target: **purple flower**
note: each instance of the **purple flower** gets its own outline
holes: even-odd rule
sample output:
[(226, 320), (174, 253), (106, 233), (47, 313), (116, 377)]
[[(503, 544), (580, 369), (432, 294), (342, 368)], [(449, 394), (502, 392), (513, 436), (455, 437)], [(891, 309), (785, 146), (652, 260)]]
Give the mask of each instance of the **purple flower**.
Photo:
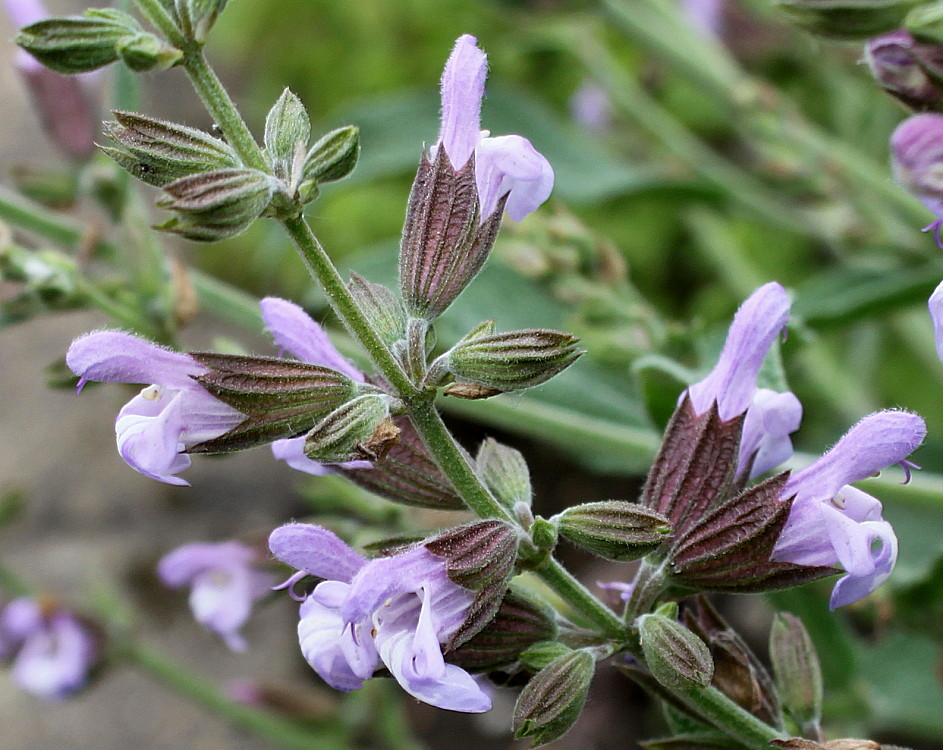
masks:
[[(261, 313), (266, 327), (273, 336), (276, 344), (282, 352), (287, 352), (301, 361), (334, 369), (348, 376), (356, 382), (365, 382), (364, 374), (351, 365), (332, 344), (326, 332), (297, 304), (275, 297), (266, 297), (260, 303)], [(332, 473), (331, 466), (309, 459), (304, 452), (305, 436), (274, 441), (272, 445), (273, 454), (277, 460), (283, 460), (292, 468), (313, 475), (320, 476)], [(369, 468), (373, 465), (367, 461), (352, 461), (341, 465), (347, 468)]]
[(928, 305), (934, 329), (936, 349), (939, 357), (943, 361), (943, 282), (935, 288), (929, 299)]
[(252, 606), (269, 592), (276, 579), (272, 574), (257, 569), (256, 565), (260, 560), (256, 551), (240, 542), (231, 541), (219, 543), (195, 543), (182, 546), (162, 558), (158, 566), (158, 575), (165, 585), (176, 588), (191, 585), (190, 606), (196, 620), (221, 637), (233, 651), (244, 651), (248, 646), (239, 631), (250, 615)]
[(475, 36), (463, 35), (458, 39), (446, 64), (441, 82), (442, 116), (439, 137), (429, 152), (433, 161), (439, 146), (444, 148), (454, 170), (460, 170), (474, 154), (476, 179), (480, 208), (480, 224), (489, 219), (503, 197), (507, 196), (506, 210), (513, 220), (519, 221), (539, 207), (549, 196), (553, 186), (554, 174), (549, 162), (523, 137), (516, 135), (493, 137), (480, 129), (480, 114), (487, 67), (486, 55), (478, 48)]
[(897, 541), (892, 528), (881, 516), (882, 506), (878, 500), (849, 484), (870, 477), (891, 464), (906, 462), (907, 456), (921, 444), (926, 434), (925, 424), (919, 416), (903, 411), (882, 411), (866, 417), (853, 427), (828, 453), (790, 478), (781, 493), (782, 498), (794, 497), (790, 515), (771, 556), (772, 560), (810, 566), (842, 566), (846, 574), (834, 585), (830, 605), (832, 609), (852, 603), (874, 591), (890, 574), (896, 561)]
[(943, 160), (943, 115), (931, 113), (912, 116), (899, 125), (892, 135), (890, 141), (892, 161), (895, 176), (902, 186), (922, 201), (927, 208), (937, 216), (937, 220), (925, 227), (924, 231), (933, 230), (937, 245), (941, 245), (940, 228), (943, 217), (943, 171), (939, 168)]
[[(95, 151), (94, 139), (96, 134), (95, 122), (97, 111), (94, 98), (90, 93), (87, 85), (89, 76), (72, 76), (60, 74), (46, 68), (25, 50), (17, 49), (15, 63), (18, 72), (24, 81), (33, 104), (50, 139), (69, 157), (82, 160), (89, 158)], [(39, 0), (5, 0), (6, 12), (15, 27), (23, 27), (45, 19), (50, 15)]]
[(780, 393), (756, 387), (756, 380), (767, 353), (776, 338), (784, 329), (788, 320), (790, 301), (783, 287), (777, 283), (771, 282), (759, 288), (741, 306), (734, 318), (717, 364), (707, 378), (688, 387), (687, 394), (696, 414), (705, 414), (716, 401), (719, 418), (724, 422), (746, 413), (741, 441), (736, 475), (741, 476), (749, 469), (749, 476), (756, 476), (780, 464), (793, 454), (789, 434), (798, 428), (802, 413), (801, 405), (792, 393)]
[(446, 571), (446, 561), (421, 546), (393, 556), (367, 561), (326, 528), (308, 524), (289, 524), (273, 531), (269, 541), (272, 552), (282, 561), (304, 573), (324, 579), (301, 604), (298, 631), (302, 653), (310, 665), (331, 686), (344, 691), (358, 689), (380, 667), (384, 665), (404, 689), (419, 700), (444, 709), (474, 713), (490, 710), (491, 700), (465, 670), (444, 661), (441, 644), (448, 642), (464, 623), (475, 594), (452, 582)]
[(918, 43), (907, 30), (900, 29), (868, 40), (865, 46), (865, 59), (875, 79), (889, 93), (914, 109), (937, 109), (943, 102), (943, 94), (934, 81), (943, 71), (943, 55), (937, 45)]
[(190, 484), (176, 475), (190, 466), (190, 457), (181, 451), (196, 444), (219, 437), (245, 420), (245, 415), (212, 396), (192, 378), (208, 371), (189, 356), (168, 350), (124, 332), (98, 330), (73, 341), (66, 356), (67, 365), (80, 377), (78, 391), (89, 381), (150, 384), (120, 410), (115, 426), (119, 453), (130, 466), (144, 475), (169, 484), (184, 485)]
[(572, 119), (591, 132), (596, 133), (604, 133), (612, 127), (612, 105), (607, 92), (603, 87), (588, 79), (583, 81), (570, 98), (569, 107)]
[(725, 25), (726, 5), (725, 0), (682, 0), (682, 11), (692, 25), (704, 34), (716, 37), (720, 37), (724, 30)]
[(38, 697), (51, 700), (64, 698), (83, 686), (98, 656), (98, 643), (88, 628), (74, 614), (62, 609), (42, 606), (33, 599), (22, 598), (11, 601), (0, 613), (0, 659), (12, 661), (12, 675), (15, 682), (24, 690)]

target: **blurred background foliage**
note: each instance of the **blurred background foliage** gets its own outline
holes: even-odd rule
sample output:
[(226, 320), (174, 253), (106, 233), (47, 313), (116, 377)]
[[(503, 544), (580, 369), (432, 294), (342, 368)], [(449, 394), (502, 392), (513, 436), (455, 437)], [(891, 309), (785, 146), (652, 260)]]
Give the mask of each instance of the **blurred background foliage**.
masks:
[[(817, 642), (825, 666), (831, 736), (895, 736), (899, 741), (943, 743), (943, 693), (940, 688), (943, 597), (943, 368), (936, 356), (925, 299), (943, 276), (943, 260), (932, 239), (918, 230), (933, 217), (891, 181), (887, 137), (905, 112), (875, 87), (860, 59), (860, 45), (823, 42), (789, 26), (764, 0), (730, 0), (719, 36), (695, 27), (675, 0), (245, 0), (231, 3), (212, 37), (208, 53), (236, 94), (252, 130), (260, 133), (265, 113), (286, 85), (302, 98), (319, 133), (346, 123), (361, 127), (363, 157), (352, 178), (327, 188), (308, 214), (318, 236), (340, 266), (395, 286), (396, 249), (408, 192), (423, 143), (434, 141), (438, 126), (438, 76), (455, 37), (476, 34), (491, 63), (482, 123), (494, 134), (521, 133), (555, 166), (557, 182), (551, 204), (519, 226), (507, 219), (489, 267), (437, 326), (439, 345), (453, 341), (484, 317), (495, 318), (500, 331), (535, 325), (573, 331), (582, 338), (589, 354), (562, 376), (531, 392), (480, 402), (443, 402), (451, 414), (551, 445), (595, 473), (636, 477), (644, 474), (680, 390), (711, 366), (738, 303), (764, 281), (779, 279), (796, 297), (789, 339), (763, 371), (767, 385), (793, 388), (806, 407), (796, 449), (818, 455), (860, 417), (882, 406), (911, 409), (926, 417), (930, 437), (915, 459), (927, 470), (908, 488), (897, 488), (895, 469), (870, 490), (880, 497), (900, 536), (900, 562), (890, 585), (837, 619), (828, 614), (822, 585), (774, 596), (773, 603), (803, 616)], [(264, 219), (236, 240), (181, 251), (187, 263), (253, 295), (282, 295), (302, 302), (323, 321), (328, 309), (278, 225)], [(163, 77), (146, 82), (144, 110), (209, 127), (197, 106), (165, 93)], [(252, 323), (254, 314), (222, 304), (222, 313)]]

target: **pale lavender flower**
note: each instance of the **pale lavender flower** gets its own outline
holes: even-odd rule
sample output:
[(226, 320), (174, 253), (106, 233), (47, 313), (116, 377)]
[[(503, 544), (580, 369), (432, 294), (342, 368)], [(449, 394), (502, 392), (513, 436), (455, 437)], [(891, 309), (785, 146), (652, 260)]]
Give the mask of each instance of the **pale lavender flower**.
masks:
[(868, 40), (864, 47), (865, 59), (875, 79), (886, 91), (914, 109), (937, 109), (943, 105), (943, 93), (933, 80), (943, 71), (943, 53), (937, 45), (918, 43), (906, 29), (900, 29)]
[(590, 80), (584, 80), (570, 98), (569, 107), (573, 120), (588, 130), (594, 133), (604, 133), (612, 126), (612, 105), (608, 94), (602, 86)]
[(726, 0), (681, 0), (681, 7), (684, 14), (692, 25), (704, 34), (716, 37), (720, 37), (725, 27)]
[(939, 358), (943, 361), (943, 282), (936, 287), (936, 288), (929, 298), (928, 305), (934, 329), (935, 341), (936, 348)]
[(740, 444), (736, 476), (743, 476), (749, 468), (748, 476), (752, 478), (771, 470), (788, 460), (794, 453), (789, 435), (799, 428), (802, 415), (802, 406), (797, 397), (791, 392), (780, 393), (769, 389), (757, 389), (752, 402), (746, 413)]
[[(301, 361), (334, 369), (346, 375), (356, 382), (365, 382), (365, 376), (337, 351), (324, 329), (299, 306), (289, 301), (274, 297), (267, 297), (260, 302), (261, 314), (266, 327), (272, 335), (278, 347)], [(332, 473), (331, 466), (309, 459), (304, 452), (305, 436), (274, 441), (272, 447), (274, 458), (285, 461), (291, 468), (320, 477)], [(367, 461), (353, 461), (342, 464), (345, 468), (369, 468), (373, 465)]]
[(910, 117), (896, 128), (890, 139), (892, 161), (895, 177), (903, 186), (923, 203), (938, 218), (923, 230), (933, 230), (937, 244), (941, 246), (940, 228), (943, 221), (943, 171), (943, 114), (925, 113)]
[(182, 546), (162, 558), (158, 566), (158, 575), (164, 584), (174, 588), (191, 586), (189, 602), (195, 619), (207, 628), (220, 636), (232, 651), (246, 651), (246, 641), (239, 632), (250, 615), (254, 604), (268, 594), (276, 580), (275, 575), (257, 568), (261, 558), (250, 546), (234, 541), (217, 543), (194, 543)]
[(73, 614), (63, 609), (44, 607), (33, 599), (19, 598), (8, 603), (0, 613), (0, 659), (12, 662), (12, 675), (15, 682), (25, 691), (43, 699), (54, 700), (65, 698), (83, 686), (98, 656), (97, 641), (88, 628)]
[(115, 428), (119, 453), (131, 467), (148, 477), (174, 485), (190, 484), (176, 475), (190, 466), (190, 457), (181, 451), (196, 444), (219, 437), (245, 420), (245, 415), (215, 398), (193, 379), (208, 371), (188, 355), (168, 350), (124, 332), (116, 331), (97, 331), (76, 339), (67, 352), (66, 363), (79, 378), (78, 391), (89, 381), (150, 384), (122, 408), (118, 415)]
[(892, 527), (881, 516), (882, 506), (878, 500), (849, 485), (854, 482), (870, 477), (893, 463), (901, 463), (908, 469), (907, 457), (922, 443), (926, 433), (925, 423), (918, 415), (902, 411), (882, 411), (866, 417), (853, 427), (828, 453), (790, 478), (781, 493), (782, 498), (794, 498), (789, 518), (773, 551), (772, 560), (810, 566), (841, 566), (846, 574), (834, 585), (830, 605), (832, 609), (852, 603), (872, 592), (888, 578), (896, 562), (897, 540)]
[[(44, 129), (55, 145), (71, 158), (86, 159), (94, 153), (95, 123), (97, 112), (95, 98), (89, 90), (89, 77), (64, 75), (46, 68), (24, 50), (17, 49), (14, 62), (16, 68), (25, 83), (34, 107), (40, 117)], [(40, 21), (50, 16), (40, 0), (4, 0), (6, 11), (14, 26), (20, 28)]]
[(696, 414), (705, 414), (716, 401), (719, 418), (725, 422), (746, 413), (736, 475), (741, 475), (749, 468), (752, 477), (772, 468), (792, 456), (792, 448), (789, 434), (797, 429), (801, 418), (801, 405), (793, 394), (776, 392), (757, 388), (756, 381), (766, 355), (775, 340), (785, 328), (791, 303), (783, 287), (774, 281), (757, 289), (742, 305), (735, 316), (716, 366), (706, 378), (690, 386), (686, 392)]
[(404, 690), (420, 700), (443, 709), (474, 713), (490, 710), (491, 700), (465, 670), (444, 661), (441, 644), (448, 642), (463, 624), (475, 594), (450, 581), (445, 561), (421, 546), (397, 555), (368, 561), (328, 530), (311, 524), (289, 524), (273, 531), (269, 541), (272, 552), (282, 561), (304, 573), (324, 579), (301, 604), (298, 631), (302, 653), (310, 665), (331, 686), (344, 691), (358, 689), (379, 668), (385, 666)]
[(487, 57), (477, 46), (476, 37), (464, 35), (458, 39), (448, 60), (441, 81), (442, 116), (439, 137), (429, 152), (433, 161), (439, 146), (443, 147), (453, 168), (459, 171), (474, 154), (476, 179), (480, 208), (480, 222), (483, 223), (491, 217), (503, 197), (507, 195), (506, 210), (513, 220), (519, 221), (539, 207), (549, 196), (553, 188), (554, 172), (548, 161), (523, 137), (516, 135), (492, 137), (480, 128), (480, 115), (487, 68)]

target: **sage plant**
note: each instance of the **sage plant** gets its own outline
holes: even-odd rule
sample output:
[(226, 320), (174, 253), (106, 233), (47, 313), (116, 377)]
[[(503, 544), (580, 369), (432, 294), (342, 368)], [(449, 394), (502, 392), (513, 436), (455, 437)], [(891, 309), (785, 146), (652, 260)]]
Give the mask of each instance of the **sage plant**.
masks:
[[(18, 44), (57, 73), (81, 74), (117, 62), (137, 72), (182, 67), (221, 131), (213, 134), (137, 112), (115, 111), (101, 150), (129, 174), (163, 191), (157, 205), (172, 216), (156, 229), (202, 243), (238, 236), (260, 218), (279, 221), (349, 335), (360, 345), (370, 365), (356, 367), (338, 352), (327, 333), (295, 303), (271, 296), (261, 301), (261, 317), (283, 356), (176, 351), (121, 330), (95, 331), (74, 341), (65, 357), (81, 388), (88, 380), (143, 385), (114, 423), (119, 454), (134, 470), (175, 486), (195, 454), (230, 453), (270, 444), (274, 458), (310, 475), (337, 474), (393, 502), (439, 510), (466, 509), (474, 521), (358, 549), (322, 523), (292, 521), (270, 531), (270, 559), (238, 541), (190, 544), (164, 556), (157, 571), (167, 586), (190, 586), (194, 617), (238, 651), (246, 647), (239, 630), (276, 579), (272, 567), (280, 565), (287, 595), (300, 602), (297, 632), (301, 655), (324, 682), (342, 692), (356, 691), (374, 677), (391, 676), (406, 693), (437, 708), (475, 714), (491, 709), (489, 681), (523, 685), (514, 710), (513, 732), (538, 747), (561, 737), (578, 720), (597, 669), (618, 668), (668, 707), (674, 721), (661, 746), (821, 747), (821, 700), (807, 700), (809, 685), (822, 685), (816, 654), (799, 618), (781, 614), (770, 638), (774, 675), (705, 597), (711, 593), (760, 594), (838, 575), (831, 607), (853, 605), (882, 585), (895, 566), (899, 543), (878, 499), (851, 485), (899, 463), (906, 468), (927, 434), (921, 417), (900, 409), (866, 415), (826, 455), (797, 472), (787, 467), (803, 409), (795, 394), (759, 384), (760, 371), (790, 322), (790, 294), (777, 281), (764, 284), (743, 300), (712, 369), (681, 392), (637, 502), (622, 499), (576, 504), (548, 518), (535, 512), (528, 466), (520, 452), (489, 438), (474, 456), (458, 444), (437, 411), (437, 396), (480, 401), (542, 385), (575, 364), (584, 353), (576, 335), (543, 328), (501, 331), (501, 321), (481, 320), (456, 341), (434, 343), (436, 321), (475, 280), (491, 253), (505, 216), (519, 222), (546, 202), (555, 183), (552, 165), (522, 134), (493, 136), (480, 128), (487, 62), (474, 36), (459, 36), (441, 75), (441, 132), (428, 149), (417, 143), (418, 169), (407, 201), (399, 255), (398, 291), (354, 275), (345, 282), (303, 213), (323, 186), (354, 171), (361, 146), (355, 125), (314, 136), (302, 100), (286, 89), (269, 111), (260, 146), (207, 62), (202, 48), (226, 0), (135, 0), (149, 32), (134, 15), (115, 9), (90, 9), (80, 16), (40, 20), (21, 29)], [(79, 687), (92, 662), (90, 639), (72, 615), (18, 600), (5, 607), (1, 645), (28, 690), (56, 697)], [(623, 593), (614, 609), (578, 580), (554, 555), (561, 538), (614, 563), (640, 562), (607, 586)], [(936, 164), (927, 148), (913, 148), (907, 131), (899, 135), (902, 178), (932, 199)], [(842, 36), (845, 29), (819, 3), (781, 2), (802, 22)], [(46, 684), (27, 681), (31, 653), (42, 638), (57, 644)], [(871, 48), (871, 66), (902, 65), (885, 44)], [(883, 30), (899, 4), (861, 21), (868, 32)]]

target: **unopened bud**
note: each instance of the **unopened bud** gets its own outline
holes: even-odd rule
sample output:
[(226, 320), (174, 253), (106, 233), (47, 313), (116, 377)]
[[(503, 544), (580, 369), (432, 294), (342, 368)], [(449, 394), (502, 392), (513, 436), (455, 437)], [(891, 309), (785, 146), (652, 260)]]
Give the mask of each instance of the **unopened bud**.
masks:
[(570, 366), (583, 352), (578, 346), (579, 339), (567, 333), (543, 329), (528, 329), (504, 333), (494, 333), (492, 323), (479, 327), (459, 342), (443, 356), (448, 370), (460, 381), (467, 381), (503, 391), (519, 390), (539, 385)]
[(239, 167), (240, 162), (233, 149), (225, 142), (197, 129), (148, 116), (122, 111), (114, 111), (115, 121), (104, 123), (104, 133), (118, 144), (118, 148), (100, 147), (103, 151), (134, 176), (149, 184), (162, 187), (180, 178), (201, 173)]
[(228, 433), (190, 448), (189, 452), (219, 452), (244, 449), (279, 439), (297, 436), (309, 429), (327, 413), (355, 396), (358, 385), (346, 375), (326, 367), (284, 359), (207, 353), (191, 353), (192, 357), (209, 371), (195, 379), (215, 397), (246, 415), (247, 419)]
[(516, 738), (530, 738), (533, 747), (542, 746), (564, 735), (574, 724), (582, 711), (595, 670), (595, 659), (586, 651), (576, 650), (555, 658), (527, 684), (521, 693), (514, 709), (513, 726)]
[(86, 72), (97, 69), (116, 61), (120, 55), (119, 46), (146, 32), (132, 16), (114, 9), (88, 9), (83, 16), (47, 19), (24, 27), (16, 37), (16, 43), (47, 67), (61, 73), (72, 74)]
[(694, 689), (709, 686), (713, 675), (713, 663), (708, 648), (699, 638), (673, 618), (657, 613), (642, 616), (637, 620), (640, 639), (646, 663), (657, 681), (670, 689)]
[(774, 4), (783, 9), (790, 17), (793, 22), (811, 32), (825, 36), (843, 39), (863, 39), (891, 31), (901, 26), (904, 18), (912, 8), (920, 4), (924, 0), (774, 0)]
[(359, 129), (355, 126), (346, 126), (334, 130), (321, 137), (308, 151), (303, 164), (302, 181), (320, 183), (336, 181), (347, 177), (353, 170), (358, 162), (360, 150)]
[(521, 660), (522, 664), (533, 671), (538, 672), (544, 669), (557, 658), (570, 654), (573, 650), (569, 647), (557, 641), (545, 641), (534, 644), (521, 654)]
[(406, 319), (402, 304), (390, 290), (381, 284), (374, 283), (355, 273), (351, 273), (348, 288), (360, 307), (371, 322), (383, 341), (389, 345), (405, 337)]
[(900, 29), (870, 40), (865, 44), (865, 58), (874, 77), (887, 92), (913, 109), (943, 109), (943, 91), (937, 82), (943, 74), (943, 49), (934, 44), (919, 44), (908, 31)]
[(306, 149), (311, 130), (309, 117), (299, 98), (286, 88), (268, 113), (265, 125), (264, 138), (265, 150), (272, 164), (275, 175), (284, 181), (292, 180), (293, 163), (295, 154)]
[(226, 6), (229, 0), (174, 0), (173, 4), (176, 16), (179, 22), (181, 30), (186, 37), (201, 43), (205, 41), (209, 31), (222, 11)]
[(153, 34), (142, 32), (121, 39), (116, 46), (118, 54), (128, 67), (135, 72), (141, 72), (167, 69), (178, 63), (183, 57), (182, 51), (163, 42)]
[(243, 232), (258, 218), (268, 205), (277, 187), (277, 181), (263, 172), (246, 168), (234, 168), (202, 173), (180, 178), (164, 186), (166, 197), (158, 201), (158, 206), (175, 212), (177, 217), (156, 228), (178, 234), (195, 241), (210, 242), (233, 237)]
[(329, 414), (308, 433), (304, 447), (304, 453), (313, 460), (325, 463), (338, 463), (360, 459), (376, 460), (384, 455), (397, 440), (398, 430), (389, 418), (390, 408), (390, 397), (382, 394), (365, 394), (342, 405)]
[(482, 442), (476, 457), (476, 467), (481, 478), (494, 495), (506, 508), (513, 509), (520, 502), (530, 507), (532, 492), (530, 478), (527, 464), (520, 452), (489, 438)]
[(822, 677), (816, 650), (801, 620), (790, 613), (778, 613), (773, 622), (770, 635), (770, 655), (778, 691), (783, 706), (803, 730), (817, 726), (821, 716), (823, 693)]
[(671, 527), (666, 518), (655, 511), (637, 504), (621, 501), (605, 501), (579, 505), (569, 508), (557, 516), (560, 534), (567, 539), (604, 558), (616, 561), (627, 561), (639, 558), (656, 548), (671, 535)]

